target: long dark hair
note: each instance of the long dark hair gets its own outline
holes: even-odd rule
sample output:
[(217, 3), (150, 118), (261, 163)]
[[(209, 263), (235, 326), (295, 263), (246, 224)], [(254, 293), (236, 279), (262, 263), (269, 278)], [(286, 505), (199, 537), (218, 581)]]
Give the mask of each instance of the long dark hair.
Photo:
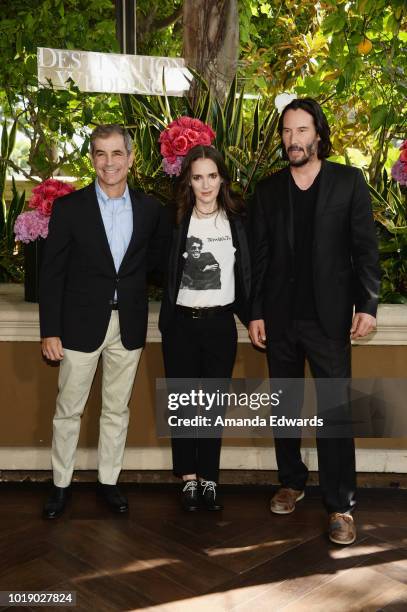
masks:
[[(320, 137), (317, 154), (319, 159), (329, 157), (332, 147), (330, 136), (331, 131), (326, 118), (320, 105), (313, 98), (299, 98), (291, 101), (284, 109), (281, 114), (278, 125), (278, 129), (281, 139), (282, 137), (283, 123), (284, 116), (287, 111), (301, 109), (310, 114), (313, 118), (315, 128), (317, 133)], [(282, 147), (283, 159), (287, 160), (288, 157), (282, 142)]]
[(183, 160), (181, 170), (178, 181), (175, 194), (176, 214), (176, 220), (177, 224), (181, 223), (184, 218), (193, 208), (195, 204), (195, 197), (190, 183), (191, 175), (191, 166), (193, 162), (199, 159), (210, 159), (215, 163), (222, 180), (217, 200), (219, 208), (223, 210), (226, 214), (244, 214), (245, 208), (242, 198), (237, 194), (231, 190), (231, 179), (223, 158), (220, 152), (212, 146), (198, 145), (190, 149)]

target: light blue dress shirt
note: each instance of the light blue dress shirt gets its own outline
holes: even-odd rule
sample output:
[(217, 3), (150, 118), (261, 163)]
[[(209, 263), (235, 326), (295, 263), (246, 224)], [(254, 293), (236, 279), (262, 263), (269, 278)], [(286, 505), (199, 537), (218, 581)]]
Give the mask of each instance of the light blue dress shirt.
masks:
[[(133, 230), (133, 213), (129, 190), (127, 184), (123, 196), (116, 198), (111, 198), (107, 196), (100, 186), (96, 178), (95, 185), (97, 198), (107, 238), (115, 266), (116, 273), (119, 269), (130, 242)], [(117, 291), (113, 299), (117, 300)]]

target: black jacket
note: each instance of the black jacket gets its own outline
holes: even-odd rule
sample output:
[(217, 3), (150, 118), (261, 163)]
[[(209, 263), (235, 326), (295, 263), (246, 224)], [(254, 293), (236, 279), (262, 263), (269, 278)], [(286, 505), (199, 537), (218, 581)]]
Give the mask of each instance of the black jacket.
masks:
[[(315, 212), (312, 262), (315, 303), (320, 323), (328, 337), (341, 338), (349, 335), (354, 307), (356, 311), (376, 315), (380, 282), (380, 273), (378, 249), (369, 191), (361, 171), (349, 166), (323, 161), (321, 169), (319, 190)], [(289, 168), (285, 168), (258, 184), (255, 193), (255, 200), (250, 208), (252, 271), (252, 290), (251, 320), (265, 319), (268, 338), (280, 339), (291, 322), (294, 296), (294, 238), (292, 193), (290, 193)]]
[[(230, 214), (228, 217), (230, 224), (233, 244), (235, 248), (235, 294), (234, 311), (239, 317), (243, 324), (247, 325), (249, 318), (249, 303), (251, 287), (251, 272), (249, 246), (246, 231), (245, 217)], [(164, 332), (174, 318), (175, 308), (185, 260), (183, 256), (185, 249), (188, 230), (191, 215), (189, 213), (179, 225), (174, 225), (171, 243), (168, 256), (167, 276), (159, 320), (160, 331)]]
[(133, 231), (129, 245), (118, 272), (116, 273), (96, 195), (94, 183), (56, 200), (54, 204), (49, 226), (49, 233), (45, 246), (40, 278), (40, 317), (41, 337), (59, 336), (65, 348), (91, 353), (102, 344), (107, 330), (111, 311), (109, 303), (117, 289), (122, 344), (130, 351), (144, 345), (146, 335), (148, 312), (146, 276), (150, 269), (159, 267), (163, 252), (163, 245), (168, 242), (170, 227), (165, 208), (153, 197), (130, 190), (133, 213)]

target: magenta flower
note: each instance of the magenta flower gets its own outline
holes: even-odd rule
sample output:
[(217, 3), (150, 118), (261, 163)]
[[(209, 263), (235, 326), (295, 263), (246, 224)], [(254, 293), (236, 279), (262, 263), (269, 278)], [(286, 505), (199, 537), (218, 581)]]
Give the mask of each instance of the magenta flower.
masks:
[(29, 207), (36, 210), (21, 213), (17, 218), (14, 227), (14, 231), (16, 235), (16, 240), (25, 243), (33, 241), (40, 237), (46, 238), (48, 234), (48, 226), (53, 204), (55, 199), (74, 191), (76, 187), (55, 179), (48, 179), (33, 189), (32, 195), (29, 201)]
[(164, 158), (162, 163), (164, 172), (169, 175), (179, 176), (181, 170), (182, 162), (182, 157), (178, 155), (175, 159), (175, 162), (171, 162), (168, 158)]
[(49, 216), (51, 213), (53, 202), (57, 198), (72, 192), (76, 189), (72, 186), (59, 180), (50, 178), (45, 181), (33, 189), (31, 197), (29, 201), (29, 207), (39, 210), (45, 215)]
[(47, 238), (48, 232), (49, 216), (44, 215), (38, 210), (22, 212), (17, 218), (14, 227), (14, 231), (16, 235), (16, 240), (26, 243), (33, 241), (40, 237)]
[(170, 123), (161, 133), (159, 139), (161, 155), (163, 156), (163, 168), (165, 173), (179, 176), (182, 159), (188, 152), (192, 148), (197, 145), (204, 145), (209, 146), (215, 138), (215, 133), (210, 126), (205, 124), (200, 120), (185, 116), (178, 118)]
[(399, 158), (394, 164), (391, 169), (392, 178), (396, 181), (402, 186), (407, 186), (407, 163), (403, 163)]

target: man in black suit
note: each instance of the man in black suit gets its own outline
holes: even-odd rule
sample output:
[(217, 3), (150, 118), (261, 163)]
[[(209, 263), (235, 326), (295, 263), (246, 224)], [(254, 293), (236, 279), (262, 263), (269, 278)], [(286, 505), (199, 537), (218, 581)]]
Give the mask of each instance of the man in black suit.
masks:
[[(249, 334), (254, 345), (261, 348), (266, 347), (270, 376), (274, 378), (303, 378), (305, 358), (315, 378), (347, 379), (351, 374), (351, 353), (350, 338), (361, 338), (375, 329), (380, 275), (377, 243), (369, 193), (361, 171), (355, 168), (326, 161), (331, 149), (330, 129), (320, 106), (311, 98), (293, 100), (281, 113), (279, 128), (285, 158), (290, 165), (258, 184), (252, 209), (253, 277), (253, 297)], [(351, 513), (353, 507), (356, 484), (354, 442), (352, 437), (325, 438), (317, 436), (317, 445), (320, 485), (325, 506), (329, 514), (329, 536), (332, 542), (349, 545), (355, 540), (356, 531)], [(281, 487), (271, 501), (271, 511), (279, 515), (294, 512), (296, 502), (303, 498), (308, 471), (301, 459), (299, 437), (275, 437), (275, 448)], [(347, 387), (345, 383), (335, 387), (336, 401), (346, 409), (348, 402)]]
[(98, 489), (112, 510), (123, 513), (128, 510), (127, 500), (116, 485), (121, 469), (129, 417), (128, 405), (140, 355), (145, 341), (148, 313), (146, 276), (150, 269), (157, 267), (169, 230), (164, 209), (155, 198), (130, 190), (127, 185), (127, 174), (134, 161), (131, 137), (120, 125), (107, 125), (96, 127), (91, 136), (91, 160), (97, 175), (96, 181), (88, 186), (55, 201), (49, 225), (49, 234), (46, 242), (40, 281), (40, 320), (43, 355), (49, 360), (60, 361), (59, 388), (54, 419), (52, 454), (54, 485), (52, 493), (44, 508), (44, 518), (56, 518), (63, 512), (70, 489), (81, 419), (100, 356), (103, 363), (102, 400), (98, 454)]

